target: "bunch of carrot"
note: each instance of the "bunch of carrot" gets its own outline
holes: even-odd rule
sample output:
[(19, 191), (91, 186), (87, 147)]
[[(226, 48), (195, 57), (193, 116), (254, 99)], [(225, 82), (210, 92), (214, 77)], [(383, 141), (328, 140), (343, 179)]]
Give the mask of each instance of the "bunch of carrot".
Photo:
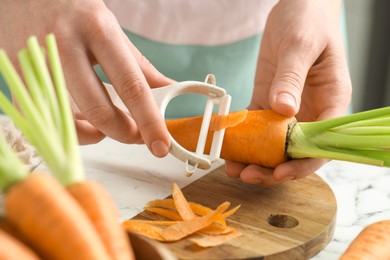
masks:
[[(273, 168), (289, 159), (308, 158), (322, 158), (349, 161), (380, 166), (390, 166), (390, 106), (378, 109), (347, 115), (342, 117), (313, 122), (297, 122), (295, 118), (282, 116), (271, 110), (262, 110), (233, 112), (226, 116), (213, 115), (211, 122), (205, 152), (209, 152), (213, 132), (221, 128), (226, 128), (221, 153), (221, 158), (248, 164), (256, 164)], [(195, 151), (202, 120), (202, 116), (197, 117), (177, 119), (166, 121), (169, 130), (174, 139), (185, 148), (191, 151)]]
[(50, 170), (51, 174), (30, 174), (17, 160), (3, 143), (1, 166), (0, 186), (6, 193), (5, 201), (6, 217), (16, 228), (36, 253), (45, 258), (54, 259), (133, 259), (134, 255), (126, 232), (120, 224), (117, 210), (107, 191), (96, 182), (86, 180), (84, 170), (79, 153), (75, 127), (54, 35), (50, 34), (46, 38), (46, 50), (38, 44), (36, 37), (28, 38), (27, 48), (20, 51), (18, 56), (23, 79), (18, 74), (4, 51), (0, 49), (0, 70), (18, 105), (19, 111), (0, 91), (0, 108), (10, 117), (26, 138), (35, 148)]

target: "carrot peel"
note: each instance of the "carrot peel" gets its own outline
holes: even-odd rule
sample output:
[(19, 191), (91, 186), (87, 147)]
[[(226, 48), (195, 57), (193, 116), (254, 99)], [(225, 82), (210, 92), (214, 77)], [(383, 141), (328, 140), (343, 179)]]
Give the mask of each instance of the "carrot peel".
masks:
[(162, 242), (172, 242), (180, 240), (189, 236), (201, 236), (202, 238), (199, 243), (196, 238), (193, 242), (201, 246), (205, 245), (209, 246), (218, 245), (228, 241), (241, 235), (235, 228), (228, 226), (225, 219), (233, 214), (238, 210), (239, 206), (227, 211), (230, 205), (230, 202), (223, 202), (214, 210), (200, 204), (192, 202), (188, 202), (177, 184), (173, 184), (173, 188), (172, 199), (156, 200), (151, 201), (146, 204), (145, 210), (156, 213), (170, 220), (147, 220), (133, 219), (124, 221), (122, 224), (128, 231), (137, 233)]

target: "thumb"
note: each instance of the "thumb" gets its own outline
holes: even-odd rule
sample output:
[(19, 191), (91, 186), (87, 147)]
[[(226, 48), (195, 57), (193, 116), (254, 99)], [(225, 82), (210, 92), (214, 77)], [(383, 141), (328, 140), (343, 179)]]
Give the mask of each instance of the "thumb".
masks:
[(317, 58), (316, 55), (318, 46), (306, 45), (301, 42), (303, 41), (295, 41), (295, 44), (286, 44), (279, 52), (274, 76), (269, 93), (269, 103), (271, 108), (278, 113), (287, 116), (293, 116), (297, 114), (299, 110), (301, 102), (301, 97), (309, 70)]
[(276, 112), (282, 115), (289, 116), (293, 116), (297, 114), (299, 110), (301, 101), (301, 97), (307, 74), (308, 68), (300, 66), (295, 66), (293, 61), (283, 60), (281, 64), (280, 62), (277, 66), (276, 72), (270, 89), (269, 95), (269, 99), (270, 107)]

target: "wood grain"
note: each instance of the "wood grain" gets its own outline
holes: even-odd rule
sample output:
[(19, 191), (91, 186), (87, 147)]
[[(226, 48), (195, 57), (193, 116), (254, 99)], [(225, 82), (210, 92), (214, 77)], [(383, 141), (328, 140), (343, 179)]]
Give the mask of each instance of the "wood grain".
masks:
[[(312, 174), (303, 179), (292, 181), (272, 187), (261, 187), (245, 184), (238, 180), (229, 179), (225, 174), (222, 166), (184, 188), (183, 192), (188, 200), (200, 203), (213, 208), (225, 201), (231, 201), (231, 208), (241, 203), (241, 208), (232, 216), (228, 219), (229, 225), (235, 227), (241, 231), (243, 235), (221, 246), (212, 248), (202, 248), (192, 245), (187, 239), (177, 242), (164, 244), (180, 259), (307, 259), (315, 255), (325, 247), (333, 236), (336, 217), (336, 202), (334, 194), (328, 185), (317, 174)], [(158, 218), (157, 216), (146, 212), (142, 212), (134, 218)]]

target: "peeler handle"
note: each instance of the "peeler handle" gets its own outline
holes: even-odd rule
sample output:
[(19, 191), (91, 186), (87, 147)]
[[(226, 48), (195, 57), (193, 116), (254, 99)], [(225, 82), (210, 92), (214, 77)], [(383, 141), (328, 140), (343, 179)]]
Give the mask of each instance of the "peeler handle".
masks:
[[(169, 102), (175, 97), (186, 93), (201, 94), (207, 96), (211, 100), (229, 97), (224, 89), (219, 87), (215, 86), (215, 80), (214, 76), (210, 75), (206, 78), (206, 82), (190, 81), (177, 82), (168, 86), (152, 89), (152, 92), (159, 107), (163, 117), (165, 117), (165, 111)], [(170, 153), (181, 161), (186, 162), (186, 171), (187, 175), (191, 175), (197, 168), (204, 169), (209, 169), (213, 160), (217, 158), (208, 158), (203, 155), (204, 146), (205, 140), (198, 140), (198, 148), (196, 154), (185, 149), (170, 136), (171, 144)], [(208, 124), (205, 126), (204, 131), (207, 137), (207, 132), (210, 118), (206, 120)], [(211, 116), (212, 105), (210, 108), (210, 116)], [(200, 136), (202, 136), (202, 128), (201, 130)], [(209, 105), (212, 102), (208, 102)]]
[[(221, 149), (224, 132), (224, 129), (214, 133), (210, 156), (205, 156), (203, 153), (212, 112), (213, 105), (215, 104), (220, 105), (219, 114), (227, 114), (230, 107), (231, 96), (227, 95), (226, 90), (215, 85), (215, 79), (214, 75), (209, 74), (206, 78), (205, 82), (193, 81), (188, 81), (176, 82), (168, 86), (152, 89), (152, 93), (159, 108), (162, 116), (165, 120), (165, 112), (169, 102), (175, 97), (187, 93), (207, 95), (208, 99), (206, 105), (204, 117), (198, 141), (198, 144), (196, 152), (191, 152), (185, 149), (170, 135), (170, 139), (171, 143), (170, 152), (173, 156), (186, 163), (186, 173), (189, 177), (197, 168), (204, 169), (208, 169), (211, 167), (211, 163), (218, 158)], [(125, 111), (129, 111), (123, 103), (122, 101), (116, 93), (112, 85), (104, 83), (112, 101), (117, 107)]]

